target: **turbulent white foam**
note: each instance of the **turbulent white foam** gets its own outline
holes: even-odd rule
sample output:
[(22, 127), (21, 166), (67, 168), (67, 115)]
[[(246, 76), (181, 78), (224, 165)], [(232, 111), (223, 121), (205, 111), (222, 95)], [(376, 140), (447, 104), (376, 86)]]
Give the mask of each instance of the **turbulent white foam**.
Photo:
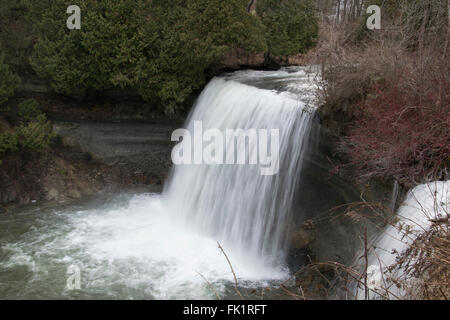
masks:
[[(370, 288), (378, 291), (383, 294), (387, 294), (392, 298), (400, 297), (404, 294), (403, 290), (392, 283), (389, 278), (411, 281), (402, 268), (388, 268), (395, 264), (397, 254), (401, 253), (408, 248), (419, 235), (430, 228), (432, 220), (443, 218), (450, 213), (450, 181), (444, 182), (434, 182), (418, 186), (409, 192), (405, 201), (398, 211), (398, 222), (394, 225), (389, 226), (374, 243), (375, 249), (369, 257), (368, 280)], [(380, 296), (372, 292), (371, 297), (376, 298)], [(362, 298), (362, 293), (360, 292), (360, 298)]]
[[(185, 299), (214, 298), (214, 291), (223, 292), (225, 282), (234, 281), (228, 264), (213, 238), (192, 232), (170, 216), (161, 196), (155, 195), (141, 195), (107, 205), (97, 209), (69, 213), (65, 212), (57, 212), (63, 220), (55, 231), (49, 224), (30, 232), (19, 243), (10, 243), (4, 249), (12, 255), (9, 260), (0, 262), (0, 268), (7, 269), (25, 265), (32, 274), (32, 279), (29, 284), (32, 291), (38, 285), (43, 288), (40, 297), (71, 296), (75, 293), (64, 289), (67, 276), (63, 274), (71, 264), (78, 266), (82, 272), (82, 297), (91, 297), (97, 295), (123, 299), (147, 298), (166, 299)], [(282, 270), (275, 270), (264, 265), (255, 264), (249, 257), (233, 252), (224, 246), (242, 285), (263, 284), (265, 279), (284, 279), (287, 274)], [(31, 293), (28, 289), (16, 294), (20, 297), (28, 297)], [(200, 274), (213, 284), (215, 289), (210, 288)], [(51, 266), (57, 268), (59, 274), (54, 274)]]

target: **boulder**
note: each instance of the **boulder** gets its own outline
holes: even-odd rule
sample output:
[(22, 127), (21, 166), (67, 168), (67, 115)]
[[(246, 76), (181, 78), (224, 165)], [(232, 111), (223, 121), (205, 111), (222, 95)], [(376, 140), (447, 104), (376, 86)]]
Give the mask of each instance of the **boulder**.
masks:
[(301, 228), (294, 232), (292, 236), (292, 240), (291, 240), (293, 248), (298, 249), (303, 249), (305, 248), (314, 241), (315, 241), (315, 237), (312, 233), (308, 231), (303, 228)]
[(54, 188), (50, 188), (52, 189), (48, 190), (46, 198), (47, 201), (51, 201), (58, 200), (59, 196), (59, 191)]
[(80, 191), (76, 189), (69, 189), (66, 193), (68, 197), (75, 199), (78, 199), (82, 197), (82, 195)]

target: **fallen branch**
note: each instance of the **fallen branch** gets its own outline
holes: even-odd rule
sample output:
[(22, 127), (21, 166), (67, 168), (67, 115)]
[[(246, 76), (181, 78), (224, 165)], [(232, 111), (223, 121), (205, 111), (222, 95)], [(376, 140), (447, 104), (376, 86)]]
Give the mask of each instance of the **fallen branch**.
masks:
[(238, 283), (236, 275), (231, 263), (227, 255), (222, 247), (219, 242), (217, 242), (218, 246), (219, 249), (221, 250), (225, 257), (229, 265), (231, 270), (234, 277), (235, 285), (235, 290), (237, 294), (238, 294), (241, 299), (241, 300), (245, 300), (244, 299), (240, 292), (238, 288)]
[(203, 276), (203, 275), (198, 272), (196, 273), (205, 280), (210, 288), (213, 290), (219, 301), (220, 299), (221, 301), (221, 298), (217, 291), (216, 290), (213, 286), (207, 279), (207, 278)]

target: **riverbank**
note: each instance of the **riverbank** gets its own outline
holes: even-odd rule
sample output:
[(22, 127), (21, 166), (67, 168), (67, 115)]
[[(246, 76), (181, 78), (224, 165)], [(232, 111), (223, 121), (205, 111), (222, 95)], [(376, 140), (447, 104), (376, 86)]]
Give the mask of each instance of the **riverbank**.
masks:
[[(49, 120), (52, 137), (49, 144), (41, 150), (19, 150), (8, 153), (2, 157), (0, 165), (0, 206), (2, 211), (10, 211), (19, 206), (47, 202), (62, 203), (88, 195), (91, 195), (103, 189), (116, 189), (140, 187), (157, 184), (162, 185), (170, 170), (170, 133), (177, 124), (172, 122), (170, 126), (136, 119), (132, 120), (123, 119), (114, 121), (104, 119), (112, 115), (106, 111), (90, 112), (90, 105), (81, 107), (82, 103), (68, 102), (61, 98), (46, 94), (30, 95), (39, 99), (40, 112), (44, 111)], [(0, 117), (1, 131), (13, 134), (22, 120), (16, 120), (16, 113), (6, 112)], [(20, 103), (31, 96), (16, 95), (8, 104), (15, 110)], [(85, 119), (81, 122), (61, 122), (56, 119)], [(90, 114), (89, 118), (100, 119), (95, 121), (86, 119), (86, 114)]]
[(92, 155), (77, 148), (66, 145), (59, 139), (44, 154), (37, 157), (30, 157), (26, 155), (11, 155), (4, 158), (0, 167), (0, 189), (1, 211), (6, 212), (14, 211), (24, 205), (40, 205), (44, 203), (67, 203), (73, 200), (92, 195), (104, 189), (112, 190), (125, 188), (140, 187), (156, 184), (162, 185), (161, 177), (154, 172), (139, 171), (134, 167), (126, 163), (111, 165), (107, 164), (102, 161), (93, 159)]
[[(2, 211), (14, 210), (17, 206), (47, 202), (65, 202), (98, 192), (103, 189), (116, 189), (140, 187), (155, 184), (162, 184), (170, 170), (170, 133), (176, 128), (181, 126), (184, 120), (180, 117), (173, 119), (158, 113), (148, 113), (149, 108), (141, 99), (120, 94), (82, 101), (36, 89), (37, 83), (20, 88), (17, 94), (10, 99), (0, 113), (0, 126), (1, 132), (14, 134), (24, 121), (23, 116), (35, 117), (37, 113), (44, 115), (50, 127), (50, 134), (54, 136), (49, 141), (49, 145), (37, 150), (13, 150), (2, 156), (0, 167), (0, 206)], [(24, 109), (20, 107), (25, 101), (34, 103), (36, 107)], [(88, 131), (76, 131), (80, 126)], [(36, 137), (41, 136), (36, 132)]]

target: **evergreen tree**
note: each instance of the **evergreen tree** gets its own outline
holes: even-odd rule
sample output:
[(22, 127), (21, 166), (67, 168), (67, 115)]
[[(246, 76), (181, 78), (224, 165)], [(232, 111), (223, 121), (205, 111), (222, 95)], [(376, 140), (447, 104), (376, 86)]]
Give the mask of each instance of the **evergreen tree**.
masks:
[(13, 95), (16, 88), (20, 81), (19, 77), (10, 71), (8, 66), (4, 62), (4, 54), (0, 50), (0, 105), (7, 101), (9, 97)]
[(261, 24), (257, 18), (248, 14), (245, 8), (245, 1), (239, 0), (224, 1), (216, 0), (197, 1), (193, 0), (186, 1), (180, 0), (157, 0), (152, 2), (150, 17), (143, 26), (143, 41), (146, 45), (143, 56), (138, 65), (138, 77), (142, 79), (139, 86), (139, 92), (147, 101), (158, 100), (165, 106), (166, 112), (171, 113), (196, 90), (200, 89), (205, 83), (205, 70), (220, 59), (228, 50), (238, 47), (252, 52), (265, 50), (265, 42)]
[(39, 7), (35, 16), (40, 34), (31, 59), (31, 64), (38, 75), (48, 80), (55, 91), (64, 94), (83, 97), (90, 92), (97, 92), (117, 86), (131, 86), (137, 81), (130, 76), (139, 54), (139, 18), (138, 5), (144, 1), (123, 0), (125, 1), (105, 0), (95, 1), (81, 0), (76, 4), (81, 8), (81, 30), (69, 30), (66, 26), (66, 21), (68, 17), (66, 10), (72, 1), (60, 0), (48, 1), (48, 7)]
[(263, 28), (258, 18), (251, 15), (246, 11), (246, 1), (242, 0), (221, 1), (217, 0), (152, 0), (101, 0), (97, 1), (81, 0), (76, 3), (81, 9), (81, 30), (67, 30), (66, 25), (66, 7), (72, 3), (66, 0), (46, 0), (48, 5), (37, 4), (33, 5), (34, 19), (37, 23), (40, 34), (31, 61), (32, 66), (38, 75), (48, 80), (55, 91), (68, 95), (83, 96), (89, 93), (117, 87), (136, 89), (144, 99), (154, 105), (161, 105), (166, 113), (174, 113), (194, 91), (199, 89), (205, 84), (205, 71), (231, 48), (241, 48), (250, 51), (265, 51), (265, 45)]
[(283, 57), (304, 52), (316, 44), (318, 35), (318, 19), (316, 15), (314, 4), (311, 0), (258, 0), (257, 5), (257, 12), (266, 28), (266, 38), (268, 43), (269, 53), (275, 56)]
[(13, 1), (7, 0), (0, 0), (0, 44), (5, 55), (5, 59), (12, 70), (19, 74), (24, 74), (32, 71), (28, 60), (33, 48), (35, 36), (35, 32), (29, 19), (29, 2), (32, 0), (17, 0)]

